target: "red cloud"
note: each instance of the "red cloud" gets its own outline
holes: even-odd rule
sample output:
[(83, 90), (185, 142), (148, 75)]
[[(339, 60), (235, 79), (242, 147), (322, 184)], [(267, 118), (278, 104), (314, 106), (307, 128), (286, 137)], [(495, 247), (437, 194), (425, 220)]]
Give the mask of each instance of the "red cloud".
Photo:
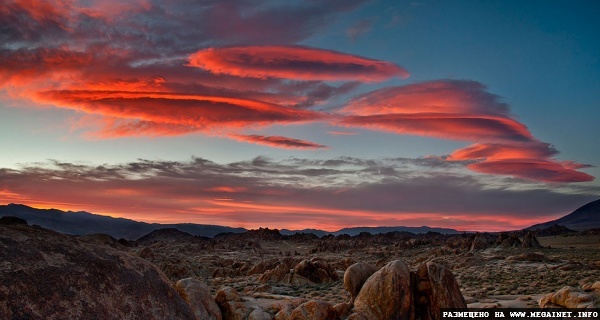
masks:
[(457, 140), (475, 141), (479, 140), (488, 141), (526, 141), (532, 138), (526, 127), (518, 122), (508, 118), (477, 115), (461, 115), (422, 113), (418, 114), (386, 114), (367, 116), (347, 116), (340, 121), (341, 125), (387, 131), (402, 134), (409, 134)]
[(594, 180), (592, 176), (575, 170), (586, 166), (568, 162), (560, 162), (552, 159), (558, 152), (551, 145), (541, 142), (534, 137), (525, 126), (511, 117), (507, 105), (499, 101), (498, 97), (487, 92), (482, 84), (473, 81), (439, 80), (403, 86), (384, 88), (367, 93), (355, 98), (340, 111), (346, 115), (338, 121), (342, 125), (394, 132), (400, 134), (410, 134), (457, 140), (473, 141), (479, 143), (451, 153), (446, 160), (475, 160), (479, 162), (468, 165), (471, 170), (485, 173), (510, 175), (526, 179), (548, 182), (578, 182)]
[(500, 102), (498, 97), (486, 91), (486, 87), (480, 82), (460, 80), (437, 80), (402, 86), (388, 87), (369, 92), (354, 98), (342, 109), (343, 113), (355, 115), (394, 114), (398, 113), (405, 114), (417, 114), (426, 113), (439, 114), (508, 116), (508, 108), (506, 104)]
[(408, 72), (395, 64), (327, 50), (298, 46), (248, 46), (244, 47), (210, 48), (199, 51), (191, 55), (189, 61), (190, 65), (208, 70), (216, 74), (227, 74), (244, 77), (267, 78), (272, 77), (279, 78), (305, 80), (322, 80), (339, 81), (343, 80), (358, 81), (382, 81), (394, 77), (405, 78), (409, 76)]
[(329, 148), (326, 146), (322, 145), (308, 141), (295, 139), (281, 136), (273, 136), (251, 135), (229, 135), (234, 139), (239, 141), (243, 141), (253, 143), (274, 147), (288, 149), (318, 149)]
[(477, 159), (488, 160), (521, 159), (533, 159), (548, 158), (555, 155), (559, 152), (549, 144), (541, 142), (531, 142), (527, 143), (506, 145), (508, 144), (475, 144), (465, 148), (457, 150), (448, 156), (447, 160), (473, 160)]
[(481, 84), (473, 81), (440, 80), (414, 84), (405, 86), (383, 88), (365, 94), (355, 98), (340, 111), (347, 116), (339, 121), (342, 125), (368, 128), (393, 132), (401, 134), (410, 134), (469, 141), (530, 141), (533, 137), (524, 125), (509, 117), (507, 105), (499, 102), (496, 96), (485, 91), (485, 87)]
[(306, 110), (299, 110), (263, 102), (238, 98), (157, 92), (101, 91), (83, 91), (63, 90), (38, 93), (38, 98), (46, 102), (50, 102), (62, 107), (113, 118), (129, 120), (134, 122), (121, 122), (108, 127), (119, 128), (112, 133), (125, 132), (134, 132), (138, 130), (144, 132), (156, 127), (174, 132), (181, 131), (203, 131), (211, 129), (224, 127), (237, 128), (253, 125), (266, 125), (276, 123), (283, 123), (311, 121), (325, 117), (317, 112)]
[(483, 173), (491, 174), (510, 175), (521, 178), (531, 180), (547, 182), (585, 182), (594, 180), (593, 176), (574, 170), (590, 166), (569, 162), (559, 162), (546, 160), (526, 159), (504, 159), (506, 160), (486, 161), (468, 165), (469, 168), (475, 171)]

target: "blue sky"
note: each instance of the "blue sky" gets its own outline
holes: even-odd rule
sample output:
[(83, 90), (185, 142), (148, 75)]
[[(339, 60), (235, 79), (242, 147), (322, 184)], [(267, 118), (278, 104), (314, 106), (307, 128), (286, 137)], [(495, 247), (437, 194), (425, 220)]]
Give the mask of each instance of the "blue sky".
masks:
[(600, 150), (597, 145), (600, 93), (598, 17), (600, 6), (596, 1), (393, 1), (257, 2), (246, 0), (198, 4), (193, 1), (165, 2), (142, 0), (125, 4), (97, 1), (47, 1), (36, 8), (11, 0), (0, 9), (0, 21), (7, 26), (0, 34), (0, 140), (0, 175), (0, 201), (87, 211), (148, 221), (209, 223), (250, 227), (318, 227), (329, 229), (360, 225), (432, 225), (474, 230), (506, 230), (556, 218), (600, 196)]

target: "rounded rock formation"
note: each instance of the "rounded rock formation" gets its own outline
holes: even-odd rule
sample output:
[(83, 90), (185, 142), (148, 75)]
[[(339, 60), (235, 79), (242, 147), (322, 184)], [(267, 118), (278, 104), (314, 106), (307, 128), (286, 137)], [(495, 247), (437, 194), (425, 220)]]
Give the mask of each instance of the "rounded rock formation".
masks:
[(347, 268), (344, 274), (344, 288), (350, 293), (351, 297), (350, 303), (354, 303), (355, 298), (356, 298), (365, 282), (371, 275), (377, 271), (376, 267), (364, 262), (357, 262)]
[(361, 317), (366, 319), (379, 320), (397, 319), (406, 320), (411, 319), (411, 312), (413, 299), (412, 294), (410, 271), (405, 263), (399, 260), (389, 262), (389, 263), (369, 277), (363, 286), (355, 300), (354, 307), (354, 314), (348, 319), (361, 319)]

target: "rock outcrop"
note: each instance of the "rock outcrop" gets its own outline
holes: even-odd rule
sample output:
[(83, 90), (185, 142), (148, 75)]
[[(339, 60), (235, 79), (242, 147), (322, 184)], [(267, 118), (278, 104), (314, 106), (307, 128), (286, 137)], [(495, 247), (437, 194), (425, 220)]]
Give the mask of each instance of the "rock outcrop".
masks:
[(221, 311), (222, 312), (223, 320), (241, 320), (246, 319), (249, 315), (251, 311), (247, 309), (247, 308), (239, 294), (235, 288), (229, 287), (222, 287), (216, 294), (215, 300)]
[(303, 260), (294, 267), (294, 275), (303, 277), (314, 283), (326, 283), (339, 280), (339, 277), (333, 268), (325, 261), (318, 258), (314, 258), (310, 260)]
[(374, 266), (364, 262), (357, 262), (347, 268), (344, 274), (344, 288), (351, 294), (351, 298), (350, 302), (353, 303), (356, 297), (360, 291), (364, 283), (371, 275), (377, 271), (377, 268)]
[(0, 262), (0, 313), (7, 319), (195, 319), (193, 312), (189, 306), (170, 285), (164, 274), (153, 265), (145, 260), (124, 250), (120, 250), (96, 241), (79, 241), (77, 237), (64, 235), (50, 230), (19, 224), (0, 225)]
[(415, 288), (415, 314), (421, 319), (440, 319), (440, 308), (468, 308), (465, 300), (460, 291), (458, 284), (453, 275), (446, 267), (430, 262), (420, 265), (414, 276)]
[(485, 235), (478, 233), (477, 233), (473, 239), (473, 240), (470, 247), (470, 251), (479, 251), (487, 249), (489, 246), (489, 242)]
[(190, 306), (196, 317), (196, 320), (221, 320), (222, 318), (221, 312), (210, 292), (210, 290), (202, 281), (192, 278), (187, 278), (178, 281), (175, 286), (176, 289), (180, 295)]
[(522, 243), (522, 247), (527, 248), (540, 248), (542, 247), (538, 240), (533, 234), (531, 231), (528, 231), (524, 238)]
[(373, 320), (398, 319), (413, 320), (417, 319), (426, 320), (436, 320), (440, 318), (440, 308), (467, 308), (466, 302), (461, 293), (457, 282), (452, 273), (443, 266), (430, 261), (420, 265), (416, 272), (410, 272), (406, 264), (400, 260), (396, 260), (389, 263), (369, 277), (362, 287), (354, 303), (353, 313), (347, 319), (352, 320)]
[(324, 260), (316, 258), (309, 260), (300, 260), (292, 258), (285, 258), (274, 262), (270, 260), (261, 262), (248, 271), (249, 274), (256, 273), (270, 267), (271, 269), (266, 270), (259, 276), (258, 281), (265, 283), (270, 282), (276, 282), (297, 285), (301, 285), (323, 283), (327, 283), (339, 280), (339, 277), (333, 268)]
[(600, 308), (600, 282), (598, 285), (599, 290), (593, 290), (593, 284), (589, 293), (584, 291), (584, 290), (570, 286), (566, 286), (556, 292), (547, 295), (540, 299), (539, 304), (540, 308), (568, 308), (570, 309), (579, 308), (583, 309), (588, 308)]

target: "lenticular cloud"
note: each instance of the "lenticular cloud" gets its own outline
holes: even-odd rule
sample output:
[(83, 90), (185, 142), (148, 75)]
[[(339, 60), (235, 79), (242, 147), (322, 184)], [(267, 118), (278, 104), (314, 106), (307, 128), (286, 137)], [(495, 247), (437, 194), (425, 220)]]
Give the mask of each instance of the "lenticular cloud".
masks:
[(362, 81), (367, 82), (387, 80), (394, 77), (407, 78), (410, 74), (401, 67), (389, 62), (375, 60), (328, 50), (297, 46), (247, 46), (243, 47), (210, 48), (199, 51), (190, 56), (190, 65), (208, 70), (216, 74), (226, 74), (244, 77), (265, 78), (278, 78), (304, 80), (351, 81)]

